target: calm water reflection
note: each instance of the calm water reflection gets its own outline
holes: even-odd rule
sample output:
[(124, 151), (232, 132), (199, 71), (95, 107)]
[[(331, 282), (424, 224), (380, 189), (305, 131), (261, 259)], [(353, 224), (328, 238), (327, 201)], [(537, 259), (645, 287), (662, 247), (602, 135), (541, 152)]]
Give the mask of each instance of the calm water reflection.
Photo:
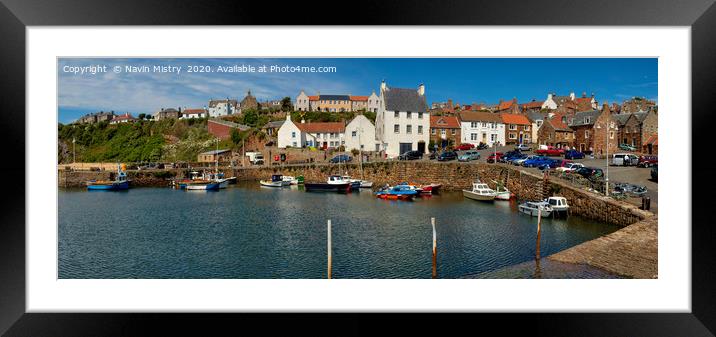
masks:
[[(296, 188), (262, 188), (256, 183), (245, 183), (216, 192), (174, 190), (167, 188), (134, 188), (125, 192), (89, 192), (77, 189), (61, 189), (59, 193), (59, 278), (326, 278), (326, 219), (332, 219), (333, 255), (333, 278), (430, 278), (432, 234), (429, 217), (436, 217), (438, 238), (438, 273), (441, 278), (453, 278), (482, 273), (531, 260), (535, 254), (536, 219), (516, 212), (516, 203), (500, 202), (489, 204), (464, 199), (460, 193), (449, 193), (409, 202), (380, 200), (373, 197), (369, 191), (349, 194), (307, 193)], [(564, 220), (545, 219), (542, 226), (541, 256), (545, 256), (616, 230), (617, 227), (575, 217)]]

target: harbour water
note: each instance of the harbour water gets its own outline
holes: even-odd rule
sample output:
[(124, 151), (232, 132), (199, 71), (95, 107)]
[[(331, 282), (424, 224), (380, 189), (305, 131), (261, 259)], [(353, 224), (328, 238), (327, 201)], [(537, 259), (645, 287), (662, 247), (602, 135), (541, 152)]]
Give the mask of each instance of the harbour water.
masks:
[[(430, 278), (432, 241), (431, 217), (436, 217), (438, 245), (438, 277), (456, 278), (496, 271), (535, 259), (536, 218), (517, 212), (516, 201), (487, 203), (464, 199), (460, 192), (450, 192), (409, 202), (376, 199), (368, 190), (349, 194), (305, 192), (299, 188), (265, 188), (254, 182), (246, 182), (218, 191), (186, 191), (167, 188), (138, 188), (117, 192), (90, 192), (83, 189), (59, 189), (59, 278), (103, 279), (108, 278), (230, 278), (253, 279), (278, 278), (326, 278), (326, 219), (332, 219), (333, 278)], [(543, 219), (540, 250), (543, 257), (617, 230), (617, 226), (573, 216), (566, 219)], [(520, 276), (500, 271), (500, 278), (520, 277)]]

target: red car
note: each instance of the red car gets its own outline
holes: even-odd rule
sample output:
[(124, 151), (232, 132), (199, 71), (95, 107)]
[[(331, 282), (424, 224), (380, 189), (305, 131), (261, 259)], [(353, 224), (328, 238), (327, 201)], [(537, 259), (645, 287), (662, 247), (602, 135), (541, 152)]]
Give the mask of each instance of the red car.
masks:
[(476, 146), (475, 145), (468, 143), (463, 143), (461, 144), (454, 149), (456, 150), (463, 151), (472, 149)]
[(535, 154), (539, 155), (554, 156), (562, 156), (564, 153), (564, 149), (559, 149), (552, 146), (548, 146), (547, 149), (541, 149), (535, 150)]
[(645, 155), (639, 157), (637, 164), (638, 167), (649, 167), (656, 166), (658, 163), (658, 157), (656, 156), (649, 155)]
[(503, 155), (503, 153), (501, 152), (497, 152), (495, 153), (491, 153), (487, 160), (488, 163), (495, 163), (495, 162), (500, 160)]

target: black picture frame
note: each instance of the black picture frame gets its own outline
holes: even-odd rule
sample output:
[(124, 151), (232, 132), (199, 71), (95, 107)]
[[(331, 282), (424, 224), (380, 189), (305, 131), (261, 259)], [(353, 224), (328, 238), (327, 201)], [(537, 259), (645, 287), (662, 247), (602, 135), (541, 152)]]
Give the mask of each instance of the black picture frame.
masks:
[[(340, 10), (336, 2), (281, 4), (277, 10), (261, 2), (226, 2), (130, 0), (99, 1), (85, 0), (70, 1), (0, 0), (0, 108), (0, 142), (7, 157), (0, 165), (0, 171), (6, 192), (0, 217), (0, 332), (7, 336), (166, 335), (173, 331), (206, 335), (227, 331), (232, 334), (246, 332), (249, 327), (259, 328), (266, 334), (302, 331), (313, 334), (351, 335), (376, 331), (405, 334), (411, 330), (444, 334), (459, 327), (482, 333), (489, 326), (506, 333), (515, 332), (556, 336), (564, 335), (623, 336), (647, 335), (660, 336), (711, 336), (716, 329), (716, 276), (713, 241), (716, 236), (707, 212), (709, 199), (705, 191), (713, 190), (713, 180), (706, 178), (713, 171), (706, 162), (691, 167), (692, 177), (699, 180), (699, 189), (692, 192), (692, 311), (688, 313), (618, 313), (578, 314), (574, 313), (526, 314), (395, 315), (387, 317), (370, 314), (167, 314), (25, 313), (25, 204), (25, 182), (28, 178), (25, 172), (25, 115), (26, 27), (61, 25), (261, 25), (265, 24), (394, 25), (556, 25), (691, 26), (692, 78), (691, 126), (692, 137), (684, 148), (694, 156), (707, 150), (709, 121), (716, 105), (714, 85), (716, 74), (716, 7), (713, 0), (690, 1), (638, 0), (626, 2), (617, 0), (527, 1), (508, 3), (501, 1), (366, 1), (355, 5), (372, 14), (364, 16), (334, 15)], [(688, 114), (689, 102), (683, 102), (684, 110), (667, 113)], [(663, 224), (670, 226), (689, 226), (686, 222)], [(387, 323), (388, 327), (376, 328), (375, 323)], [(268, 23), (264, 12), (272, 13)]]

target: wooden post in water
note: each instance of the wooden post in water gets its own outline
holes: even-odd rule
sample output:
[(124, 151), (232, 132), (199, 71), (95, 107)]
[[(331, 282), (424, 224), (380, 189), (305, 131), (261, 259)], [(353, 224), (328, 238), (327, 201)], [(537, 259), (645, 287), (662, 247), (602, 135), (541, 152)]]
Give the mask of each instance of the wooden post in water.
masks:
[(433, 279), (437, 278), (437, 262), (436, 258), (437, 252), (436, 248), (437, 246), (436, 235), (435, 218), (431, 216), (432, 232), (433, 236), (432, 247), (432, 277)]
[(538, 206), (538, 215), (537, 232), (536, 251), (536, 260), (540, 260), (540, 248), (541, 228), (541, 214), (542, 206)]
[(330, 218), (327, 222), (327, 278), (330, 279), (332, 278), (332, 248), (331, 227), (331, 222)]

